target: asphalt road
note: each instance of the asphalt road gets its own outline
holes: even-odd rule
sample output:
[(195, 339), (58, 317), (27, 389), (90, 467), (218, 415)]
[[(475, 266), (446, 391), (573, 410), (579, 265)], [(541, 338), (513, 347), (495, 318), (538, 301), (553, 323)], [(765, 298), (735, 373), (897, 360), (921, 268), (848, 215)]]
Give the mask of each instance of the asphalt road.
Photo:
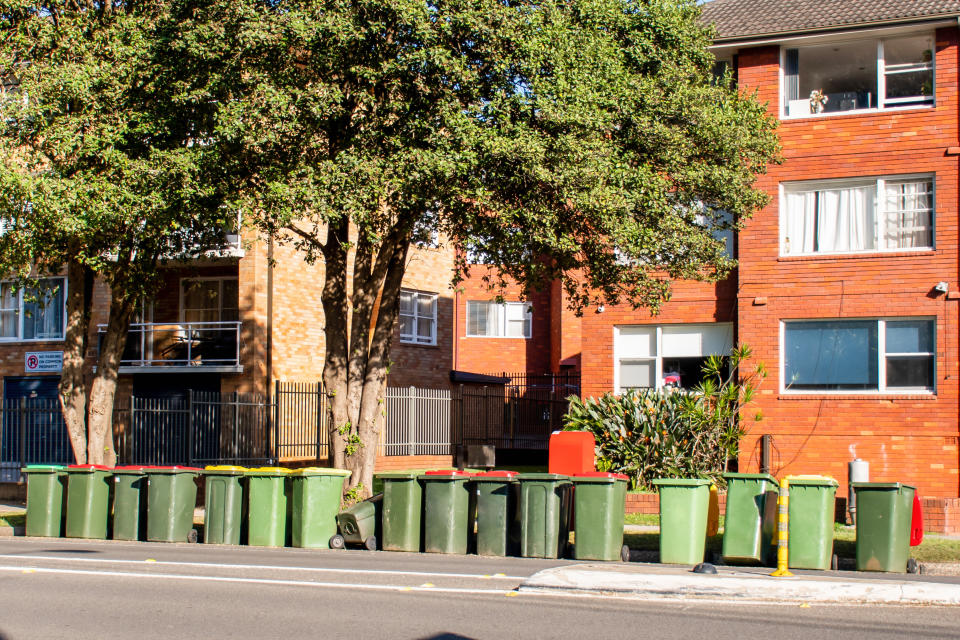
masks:
[(733, 639), (770, 638), (957, 638), (960, 633), (960, 608), (836, 606), (765, 606), (725, 603), (643, 601), (593, 596), (537, 595), (514, 591), (527, 575), (565, 562), (352, 551), (265, 550), (249, 548), (62, 540), (0, 539), (0, 639), (13, 640), (32, 638), (252, 638), (414, 638), (419, 639), (504, 638), (685, 638)]

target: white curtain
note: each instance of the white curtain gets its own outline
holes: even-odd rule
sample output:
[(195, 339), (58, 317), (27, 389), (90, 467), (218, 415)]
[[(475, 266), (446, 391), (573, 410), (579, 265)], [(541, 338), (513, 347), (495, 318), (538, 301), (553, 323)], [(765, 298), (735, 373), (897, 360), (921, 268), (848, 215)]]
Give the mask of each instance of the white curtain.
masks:
[(816, 192), (796, 192), (786, 194), (786, 220), (782, 251), (782, 255), (796, 255), (813, 253), (815, 249), (815, 242)]
[(820, 192), (818, 216), (818, 252), (830, 253), (867, 250), (875, 248), (875, 238), (873, 208), (873, 188), (864, 186), (844, 189), (825, 190)]
[(932, 183), (928, 181), (888, 183), (887, 190), (884, 237), (886, 248), (932, 247)]

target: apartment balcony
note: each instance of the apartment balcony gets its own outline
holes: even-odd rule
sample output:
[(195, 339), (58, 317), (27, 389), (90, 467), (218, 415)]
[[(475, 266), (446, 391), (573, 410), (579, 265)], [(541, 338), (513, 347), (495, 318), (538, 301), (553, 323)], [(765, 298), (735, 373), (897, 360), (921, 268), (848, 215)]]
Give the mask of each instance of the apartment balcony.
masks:
[[(242, 373), (243, 368), (240, 363), (241, 323), (237, 321), (227, 322), (158, 323), (133, 323), (130, 327), (126, 345), (121, 358), (120, 373), (157, 373), (181, 371), (221, 373)], [(105, 333), (106, 325), (98, 325), (98, 350)]]

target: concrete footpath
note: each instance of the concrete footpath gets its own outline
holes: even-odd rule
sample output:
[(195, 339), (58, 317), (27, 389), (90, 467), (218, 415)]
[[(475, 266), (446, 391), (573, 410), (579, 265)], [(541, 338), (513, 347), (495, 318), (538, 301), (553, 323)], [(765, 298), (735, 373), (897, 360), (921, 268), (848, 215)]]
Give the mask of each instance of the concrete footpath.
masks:
[(878, 574), (855, 572), (808, 572), (794, 571), (794, 577), (771, 578), (771, 569), (717, 566), (717, 574), (696, 574), (687, 566), (636, 563), (622, 564), (599, 563), (562, 566), (541, 571), (522, 582), (520, 592), (608, 595), (641, 599), (694, 599), (768, 603), (857, 603), (913, 605), (960, 605), (960, 577), (936, 577), (894, 574)]

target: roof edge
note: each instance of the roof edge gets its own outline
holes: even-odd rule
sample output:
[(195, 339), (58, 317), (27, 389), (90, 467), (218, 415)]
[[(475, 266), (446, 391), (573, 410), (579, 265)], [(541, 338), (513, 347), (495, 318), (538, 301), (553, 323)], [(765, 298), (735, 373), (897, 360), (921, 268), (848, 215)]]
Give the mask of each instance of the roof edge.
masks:
[(886, 26), (896, 26), (914, 24), (920, 25), (932, 22), (941, 22), (952, 18), (960, 20), (960, 11), (918, 17), (903, 18), (865, 22), (829, 27), (819, 27), (807, 29), (797, 29), (715, 38), (713, 42), (715, 46), (727, 45), (734, 43), (741, 43), (748, 44), (755, 41), (764, 40), (786, 36), (793, 36), (827, 34), (841, 32), (849, 32)]

